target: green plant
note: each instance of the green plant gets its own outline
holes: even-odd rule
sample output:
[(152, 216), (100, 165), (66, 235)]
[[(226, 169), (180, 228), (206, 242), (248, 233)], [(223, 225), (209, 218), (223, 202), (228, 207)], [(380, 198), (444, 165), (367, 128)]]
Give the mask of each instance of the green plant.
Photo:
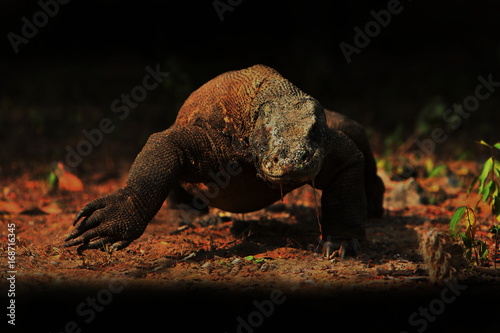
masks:
[(265, 260), (265, 258), (262, 258), (258, 259), (253, 256), (254, 255), (251, 255), (244, 257), (244, 259), (252, 262), (259, 263), (264, 262)]
[(446, 164), (441, 164), (435, 165), (433, 159), (431, 158), (426, 158), (425, 162), (425, 169), (428, 178), (441, 177), (447, 176), (446, 175), (447, 168)]
[[(480, 202), (487, 203), (491, 209), (491, 213), (490, 217), (498, 222), (500, 221), (500, 162), (494, 158), (494, 154), (495, 150), (500, 150), (500, 142), (491, 145), (482, 140), (477, 143), (490, 148), (490, 156), (482, 166), (480, 173), (472, 182), (468, 190), (468, 196), (473, 190), (477, 190), (477, 194), (479, 199), (474, 208), (463, 206), (458, 208), (455, 212), (450, 221), (450, 235), (454, 238), (460, 236), (466, 249), (465, 254), (469, 261), (477, 265), (483, 265), (487, 258), (488, 254), (488, 249), (485, 242), (476, 239), (477, 221), (475, 211)], [(494, 262), (496, 262), (496, 255), (498, 251), (498, 238), (500, 226), (491, 226), (490, 230), (495, 236)], [(459, 234), (459, 222), (465, 221), (466, 231)]]
[[(475, 239), (477, 227), (477, 222), (474, 210), (469, 207), (463, 206), (457, 209), (451, 219), (450, 224), (450, 234), (452, 238), (456, 238), (458, 236), (462, 239), (465, 249), (465, 255), (469, 262), (472, 262), (477, 265), (482, 265), (486, 259), (488, 254), (488, 250), (486, 245), (483, 241)], [(465, 221), (466, 228), (466, 232), (459, 233), (459, 224), (461, 221)]]

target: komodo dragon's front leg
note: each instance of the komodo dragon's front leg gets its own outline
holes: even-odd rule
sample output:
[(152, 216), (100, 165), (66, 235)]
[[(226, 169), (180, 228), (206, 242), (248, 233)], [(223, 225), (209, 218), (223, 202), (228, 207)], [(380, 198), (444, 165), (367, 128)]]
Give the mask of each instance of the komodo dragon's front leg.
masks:
[(95, 200), (86, 205), (77, 216), (73, 224), (76, 225), (80, 219), (84, 218), (69, 235), (66, 239), (65, 247), (79, 245), (78, 253), (88, 249), (104, 248), (109, 245), (111, 249), (118, 250), (127, 246), (142, 235), (147, 225), (159, 210), (172, 188), (187, 171), (193, 174), (194, 159), (203, 158), (211, 151), (210, 142), (203, 129), (196, 127), (187, 127), (179, 128), (174, 126), (164, 131), (151, 135), (146, 144), (132, 165), (129, 176), (125, 186), (114, 193)]
[(364, 220), (366, 219), (367, 205), (366, 193), (364, 189), (364, 173), (365, 163), (363, 155), (357, 148), (353, 141), (340, 131), (332, 130), (330, 134), (329, 145), (322, 168), (315, 181), (322, 192), (321, 204), (322, 208), (321, 233), (323, 244), (323, 253), (328, 257), (338, 254), (343, 258), (346, 254), (356, 256), (360, 248), (359, 241), (363, 241), (365, 237)]

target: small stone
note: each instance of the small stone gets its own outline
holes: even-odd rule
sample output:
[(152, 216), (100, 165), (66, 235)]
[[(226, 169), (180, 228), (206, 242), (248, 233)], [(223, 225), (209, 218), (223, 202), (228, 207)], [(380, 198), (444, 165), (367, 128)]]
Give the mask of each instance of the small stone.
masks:
[(260, 268), (261, 271), (265, 272), (269, 270), (270, 269), (270, 265), (267, 263), (263, 263)]
[(234, 259), (231, 263), (231, 264), (236, 265), (240, 264), (244, 261), (240, 258), (238, 258)]
[(405, 208), (408, 206), (412, 206), (424, 204), (428, 204), (428, 194), (413, 177), (403, 182), (399, 182), (394, 188), (393, 191), (384, 198), (384, 206), (390, 209), (400, 210)]

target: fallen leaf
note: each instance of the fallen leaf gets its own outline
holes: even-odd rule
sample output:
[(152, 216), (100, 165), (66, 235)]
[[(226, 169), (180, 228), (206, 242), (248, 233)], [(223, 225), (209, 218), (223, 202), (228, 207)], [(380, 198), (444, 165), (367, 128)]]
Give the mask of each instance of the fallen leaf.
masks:
[(41, 208), (42, 211), (48, 214), (58, 214), (62, 212), (62, 210), (57, 204), (53, 203)]
[(83, 189), (83, 184), (81, 180), (76, 176), (66, 171), (62, 173), (62, 174), (58, 179), (58, 186), (60, 190), (65, 190), (73, 192), (80, 191), (84, 190)]
[(49, 258), (53, 261), (59, 261), (61, 257), (61, 254), (59, 254), (57, 255), (49, 256)]
[(39, 181), (35, 180), (29, 180), (31, 181), (26, 181), (25, 186), (26, 189), (35, 189), (39, 187)]
[(15, 214), (19, 213), (24, 210), (17, 204), (18, 203), (12, 202), (0, 201), (0, 212), (12, 213)]

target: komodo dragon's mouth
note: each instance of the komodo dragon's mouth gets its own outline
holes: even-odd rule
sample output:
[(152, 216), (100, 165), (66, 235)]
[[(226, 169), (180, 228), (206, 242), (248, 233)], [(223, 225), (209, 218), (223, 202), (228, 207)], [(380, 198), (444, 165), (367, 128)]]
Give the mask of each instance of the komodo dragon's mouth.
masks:
[(259, 176), (265, 180), (276, 185), (297, 184), (310, 182), (314, 179), (321, 169), (322, 155), (319, 149), (308, 155), (307, 161), (301, 160), (289, 159), (286, 163), (274, 161), (275, 162), (266, 162), (262, 161), (259, 172)]
[(279, 185), (295, 184), (304, 183), (308, 182), (314, 179), (314, 175), (303, 173), (304, 174), (284, 175), (277, 175), (265, 174), (264, 176), (265, 180), (266, 180), (274, 184)]

